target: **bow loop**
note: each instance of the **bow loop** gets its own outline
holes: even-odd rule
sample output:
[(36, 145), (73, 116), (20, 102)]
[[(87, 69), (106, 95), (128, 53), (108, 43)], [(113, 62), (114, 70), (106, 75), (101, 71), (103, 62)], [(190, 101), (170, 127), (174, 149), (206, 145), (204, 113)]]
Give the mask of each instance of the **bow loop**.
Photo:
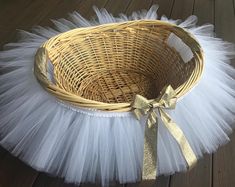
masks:
[(175, 90), (169, 85), (169, 86), (163, 88), (163, 89), (160, 93), (159, 99), (158, 103), (159, 101), (160, 106), (159, 106), (160, 108), (173, 109), (175, 108), (177, 99)]
[(134, 109), (134, 113), (138, 120), (140, 120), (140, 119), (142, 115), (146, 115), (153, 107), (153, 105), (144, 97), (140, 95), (136, 95), (135, 99), (133, 103), (132, 108)]
[(136, 115), (137, 119), (140, 119), (142, 115), (147, 115), (149, 112), (149, 116), (147, 121), (148, 127), (152, 127), (157, 121), (157, 116), (153, 109), (157, 108), (174, 109), (176, 105), (176, 93), (172, 87), (170, 86), (166, 87), (165, 87), (158, 98), (154, 100), (149, 100), (142, 96), (137, 94), (135, 97), (132, 107), (134, 110), (134, 114)]

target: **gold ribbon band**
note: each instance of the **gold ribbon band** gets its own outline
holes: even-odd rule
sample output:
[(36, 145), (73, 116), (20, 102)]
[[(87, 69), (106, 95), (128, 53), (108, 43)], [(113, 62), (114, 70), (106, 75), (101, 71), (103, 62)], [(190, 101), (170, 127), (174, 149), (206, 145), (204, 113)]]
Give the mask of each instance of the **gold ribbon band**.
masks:
[(178, 144), (185, 159), (188, 165), (188, 168), (191, 168), (197, 161), (196, 156), (183, 132), (175, 122), (173, 122), (171, 118), (163, 109), (174, 109), (176, 105), (177, 98), (174, 90), (170, 85), (162, 89), (159, 97), (154, 100), (149, 100), (144, 97), (140, 95), (136, 95), (135, 99), (132, 106), (134, 114), (139, 121), (142, 115), (148, 115), (147, 120), (147, 126), (145, 129), (144, 157), (143, 162), (143, 166), (142, 179), (155, 179), (157, 175), (157, 144), (158, 122), (158, 116), (155, 112), (156, 108), (163, 123), (170, 133), (175, 140)]

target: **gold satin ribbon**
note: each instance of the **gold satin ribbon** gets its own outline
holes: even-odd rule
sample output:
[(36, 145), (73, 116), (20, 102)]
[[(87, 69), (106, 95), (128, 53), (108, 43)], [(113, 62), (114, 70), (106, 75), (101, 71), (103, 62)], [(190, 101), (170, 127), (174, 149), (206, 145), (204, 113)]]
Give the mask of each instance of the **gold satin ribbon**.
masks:
[(176, 93), (173, 88), (169, 84), (169, 86), (163, 88), (158, 98), (154, 100), (149, 100), (144, 97), (140, 95), (136, 95), (132, 107), (134, 109), (133, 111), (137, 119), (140, 120), (141, 116), (148, 115), (147, 120), (147, 128), (145, 128), (145, 134), (144, 153), (143, 166), (142, 179), (155, 179), (157, 175), (157, 144), (158, 122), (158, 116), (154, 109), (157, 109), (160, 117), (163, 123), (170, 133), (175, 140), (178, 144), (184, 157), (189, 169), (194, 166), (197, 161), (196, 156), (192, 149), (183, 132), (178, 126), (164, 110), (165, 109), (174, 109), (176, 105), (177, 98)]

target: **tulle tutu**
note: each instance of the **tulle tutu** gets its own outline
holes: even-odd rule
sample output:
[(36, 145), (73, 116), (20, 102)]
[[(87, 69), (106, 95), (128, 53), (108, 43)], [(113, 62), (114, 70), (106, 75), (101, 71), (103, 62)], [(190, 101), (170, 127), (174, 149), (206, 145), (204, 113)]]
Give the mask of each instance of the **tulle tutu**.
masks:
[[(197, 157), (201, 158), (204, 153), (212, 153), (221, 145), (229, 141), (229, 135), (232, 131), (234, 121), (235, 101), (235, 71), (229, 63), (235, 54), (233, 45), (218, 38), (214, 38), (213, 25), (196, 26), (197, 16), (191, 16), (183, 22), (179, 20), (171, 20), (164, 16), (157, 18), (157, 6), (153, 6), (149, 11), (134, 12), (130, 17), (122, 14), (116, 19), (104, 9), (94, 9), (99, 20), (87, 21), (77, 12), (71, 13), (69, 19), (54, 20), (55, 28), (35, 27), (32, 32), (20, 31), (19, 42), (7, 44), (4, 51), (0, 52), (0, 65), (5, 72), (0, 78), (0, 145), (29, 165), (38, 170), (57, 176), (63, 177), (65, 181), (75, 183), (100, 181), (104, 185), (114, 180), (123, 183), (140, 181), (143, 157), (144, 123), (136, 124), (136, 120), (130, 112), (111, 112), (97, 111), (72, 106), (57, 99), (43, 89), (34, 76), (33, 70), (35, 53), (43, 42), (60, 33), (79, 27), (85, 27), (114, 22), (142, 19), (158, 19), (178, 25), (193, 34), (200, 44), (204, 52), (205, 58), (205, 68), (200, 82), (186, 95), (178, 101), (176, 109), (168, 112), (183, 131)], [(158, 141), (158, 175), (166, 175), (187, 170), (187, 165), (177, 144), (160, 120), (159, 122)]]

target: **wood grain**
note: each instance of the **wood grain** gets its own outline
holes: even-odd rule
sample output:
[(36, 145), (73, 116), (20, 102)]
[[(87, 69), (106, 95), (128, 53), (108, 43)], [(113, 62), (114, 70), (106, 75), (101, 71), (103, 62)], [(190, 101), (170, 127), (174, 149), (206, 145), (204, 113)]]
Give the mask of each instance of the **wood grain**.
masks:
[(137, 11), (145, 9), (149, 9), (152, 4), (152, 0), (143, 0), (145, 1), (141, 0), (132, 0), (128, 7), (126, 11), (126, 14), (130, 15), (133, 11)]
[(154, 2), (154, 3), (159, 5), (158, 13), (159, 17), (163, 15), (167, 15), (165, 16), (169, 17), (171, 16), (172, 8), (173, 10), (174, 0), (162, 0), (158, 1), (160, 0), (156, 0), (152, 2)]
[(54, 7), (57, 3), (53, 0), (43, 1), (22, 0), (21, 3), (17, 2), (18, 3), (12, 3), (14, 2), (10, 1), (4, 12), (1, 13), (1, 27), (4, 28), (5, 32), (0, 34), (3, 38), (4, 39), (0, 41), (0, 45), (1, 44), (8, 42), (14, 38), (15, 41), (16, 35), (16, 29), (18, 29), (29, 30), (32, 26), (36, 25), (51, 11), (50, 7)]
[(172, 11), (171, 16), (172, 19), (185, 19), (189, 16), (192, 15), (194, 4), (194, 0), (175, 0), (174, 2)]
[(126, 13), (127, 9), (132, 1), (130, 0), (109, 0), (107, 4), (105, 5), (105, 9), (109, 12), (113, 14), (114, 16), (118, 16), (121, 13)]
[(215, 27), (216, 33), (218, 37), (222, 37), (223, 39), (228, 41), (235, 42), (235, 17), (233, 1), (231, 0), (224, 1), (222, 0), (215, 0)]
[(172, 176), (171, 179), (170, 187), (181, 187), (179, 186), (185, 187), (189, 187), (187, 186), (194, 187), (211, 187), (212, 185), (212, 180), (211, 182), (212, 174), (212, 163), (211, 156), (207, 155), (205, 157), (198, 161), (197, 165), (192, 170), (185, 173), (178, 173)]
[(147, 180), (136, 183), (126, 185), (128, 186), (126, 187), (168, 187), (169, 185), (169, 181), (170, 183), (169, 177), (164, 176), (160, 176), (155, 180)]
[(7, 152), (4, 148), (0, 147), (0, 164), (1, 162), (7, 153)]
[(234, 14), (235, 16), (235, 0), (233, 0), (233, 2)]
[(233, 2), (234, 14), (235, 16), (235, 0), (233, 0)]
[(8, 154), (1, 160), (0, 173), (0, 187), (8, 187), (6, 186), (13, 187), (31, 187), (38, 173), (38, 172), (27, 166), (25, 164), (9, 154)]
[(235, 137), (234, 133), (231, 137), (231, 142), (225, 146), (222, 147), (214, 154), (213, 159), (213, 187), (234, 187), (235, 185), (235, 179), (234, 175), (235, 167)]
[[(82, 186), (80, 185), (65, 183), (63, 179), (55, 177), (50, 176), (44, 173), (40, 173), (39, 177), (36, 178), (32, 186), (33, 187), (77, 187)], [(95, 187), (94, 185), (93, 187)]]
[(197, 16), (198, 18), (198, 25), (200, 25), (208, 23), (214, 24), (215, 21), (214, 18), (215, 15), (214, 8), (215, 5), (214, 0), (195, 0), (193, 14)]
[[(222, 147), (214, 154), (213, 159), (213, 186), (216, 187), (234, 187), (235, 185), (235, 179), (234, 175), (235, 167), (235, 135), (234, 132), (231, 136), (231, 142), (228, 144)], [(234, 6), (234, 2), (230, 0), (226, 1), (220, 0), (215, 0), (215, 30), (218, 36), (224, 39), (225, 40), (235, 43), (235, 21)], [(235, 68), (235, 58), (233, 61), (233, 65)]]

